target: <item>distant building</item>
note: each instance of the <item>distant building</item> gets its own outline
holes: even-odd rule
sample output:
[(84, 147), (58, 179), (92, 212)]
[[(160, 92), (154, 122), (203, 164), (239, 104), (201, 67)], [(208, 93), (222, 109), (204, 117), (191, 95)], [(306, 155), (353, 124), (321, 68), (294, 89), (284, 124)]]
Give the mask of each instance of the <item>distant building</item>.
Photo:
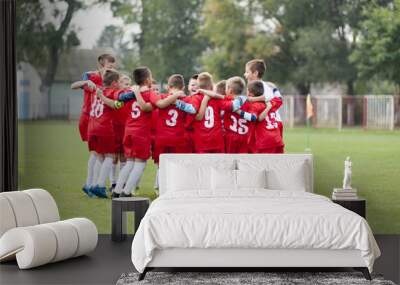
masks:
[(45, 117), (47, 113), (47, 100), (40, 91), (41, 81), (40, 75), (34, 67), (28, 63), (24, 62), (20, 62), (17, 66), (17, 89), (18, 111), (18, 118), (23, 120), (30, 119), (39, 119)]
[(78, 119), (80, 114), (81, 107), (83, 99), (81, 91), (75, 91), (70, 89), (71, 83), (81, 79), (84, 72), (96, 69), (96, 63), (98, 55), (105, 53), (113, 53), (112, 49), (100, 48), (98, 49), (72, 49), (67, 53), (61, 55), (54, 82), (50, 90), (49, 98), (40, 92), (41, 78), (38, 71), (34, 67), (28, 63), (22, 62), (18, 64), (17, 81), (18, 103), (18, 118), (23, 120), (32, 119), (54, 118), (67, 119)]

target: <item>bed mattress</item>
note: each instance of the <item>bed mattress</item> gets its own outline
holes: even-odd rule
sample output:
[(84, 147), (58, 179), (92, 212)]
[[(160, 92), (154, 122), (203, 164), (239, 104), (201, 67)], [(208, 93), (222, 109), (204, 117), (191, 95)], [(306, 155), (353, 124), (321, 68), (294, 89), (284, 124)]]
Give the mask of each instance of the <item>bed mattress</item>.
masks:
[(143, 219), (135, 235), (132, 245), (132, 261), (136, 269), (141, 273), (152, 260), (156, 250), (171, 249), (308, 249), (359, 250), (366, 265), (371, 272), (374, 261), (379, 256), (380, 252), (369, 226), (364, 218), (332, 202), (324, 196), (305, 192), (258, 189), (247, 189), (239, 191), (220, 191), (218, 195), (204, 192), (190, 191), (166, 193), (154, 201)]

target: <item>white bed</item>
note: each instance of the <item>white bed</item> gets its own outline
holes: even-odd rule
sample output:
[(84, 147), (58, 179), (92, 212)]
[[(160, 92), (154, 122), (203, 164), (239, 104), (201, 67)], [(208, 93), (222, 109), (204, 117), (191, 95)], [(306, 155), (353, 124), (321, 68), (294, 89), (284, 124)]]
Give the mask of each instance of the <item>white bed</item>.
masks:
[(160, 164), (160, 197), (153, 202), (141, 223), (132, 243), (132, 260), (136, 269), (144, 275), (148, 269), (158, 267), (351, 267), (364, 269), (363, 273), (368, 278), (374, 263), (380, 252), (367, 222), (361, 217), (332, 202), (327, 198), (313, 193), (313, 170), (312, 154), (274, 155), (187, 154), (173, 155), (161, 155)]

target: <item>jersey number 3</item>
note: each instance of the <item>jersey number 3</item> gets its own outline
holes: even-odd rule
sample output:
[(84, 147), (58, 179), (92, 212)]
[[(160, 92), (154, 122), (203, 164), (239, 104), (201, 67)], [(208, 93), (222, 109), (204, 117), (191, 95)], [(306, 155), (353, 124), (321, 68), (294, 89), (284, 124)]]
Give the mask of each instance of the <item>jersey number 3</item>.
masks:
[(138, 118), (140, 116), (141, 112), (139, 108), (138, 103), (135, 101), (132, 105), (131, 117), (134, 119)]
[(176, 126), (177, 122), (178, 114), (177, 110), (173, 109), (171, 109), (168, 111), (168, 115), (172, 116), (171, 117), (170, 119), (166, 120), (165, 121), (166, 125), (171, 127)]

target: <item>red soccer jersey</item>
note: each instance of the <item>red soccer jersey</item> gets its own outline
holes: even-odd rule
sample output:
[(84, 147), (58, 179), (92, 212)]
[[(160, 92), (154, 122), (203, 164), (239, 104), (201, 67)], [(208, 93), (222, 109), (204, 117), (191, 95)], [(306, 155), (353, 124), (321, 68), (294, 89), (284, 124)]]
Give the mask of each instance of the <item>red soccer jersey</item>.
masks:
[[(90, 137), (92, 135), (101, 136), (114, 136), (113, 119), (115, 111), (111, 108), (104, 104), (104, 103), (100, 98), (93, 94), (93, 101), (91, 105), (89, 125), (88, 132)], [(108, 98), (114, 99), (116, 95), (121, 90), (107, 87), (103, 90), (103, 95)]]
[[(207, 106), (205, 114), (202, 120), (194, 120), (193, 124), (194, 132), (194, 138), (196, 150), (211, 150), (216, 149), (223, 148), (224, 144), (222, 127), (221, 118), (221, 110), (229, 110), (232, 106), (232, 102), (229, 100), (221, 99), (210, 99)], [(190, 101), (198, 112), (199, 111), (202, 100), (204, 96), (202, 93), (198, 93), (193, 95)]]
[[(159, 114), (159, 110), (157, 109), (153, 109), (152, 114), (151, 127), (151, 131), (152, 139), (154, 139), (156, 135), (157, 122)], [(154, 97), (153, 95), (152, 97)]]
[[(83, 89), (84, 94), (83, 95), (82, 114), (83, 113), (89, 114), (91, 110), (91, 105), (94, 91), (89, 90), (85, 85), (82, 89)], [(99, 72), (85, 72), (83, 76), (82, 80), (91, 80), (96, 86), (101, 87), (102, 85), (102, 78)]]
[[(151, 134), (151, 130), (152, 112), (146, 112), (142, 111), (136, 100), (132, 100), (127, 103), (130, 114), (126, 122), (125, 129), (125, 136), (133, 136), (135, 140), (148, 141), (150, 144)], [(145, 102), (150, 102), (150, 97), (154, 92), (150, 90), (145, 90), (147, 91), (140, 92)]]
[[(171, 105), (163, 109), (158, 109), (158, 115), (156, 125), (156, 139), (157, 143), (167, 146), (175, 146), (180, 145), (184, 143), (185, 126), (186, 118), (186, 113), (176, 108), (174, 104)], [(154, 106), (158, 100), (166, 98), (172, 95), (168, 94), (161, 94), (159, 95), (154, 95), (150, 97), (150, 101)]]
[[(240, 115), (235, 112), (230, 111), (226, 110), (224, 113), (224, 127), (226, 134), (233, 135), (239, 139), (247, 138), (250, 132), (250, 122), (246, 121), (246, 120), (240, 117)], [(241, 108), (240, 109), (247, 112), (251, 112), (251, 103), (247, 102), (245, 102), (245, 104), (241, 106)], [(232, 96), (226, 96), (225, 99), (231, 101), (235, 98)]]
[[(263, 149), (276, 147), (284, 145), (280, 133), (275, 117), (276, 106), (269, 111), (265, 119), (261, 122), (257, 121), (254, 127), (253, 132), (251, 136), (251, 142), (250, 140), (251, 147), (258, 149)], [(264, 111), (266, 107), (264, 103), (260, 102), (252, 103), (251, 111), (258, 116)]]
[[(126, 103), (119, 109), (115, 110), (114, 115), (114, 124), (117, 125), (121, 126), (125, 126), (126, 121), (130, 113), (130, 106)], [(119, 95), (126, 92), (130, 92), (132, 91), (128, 89), (124, 89), (114, 93), (114, 100), (119, 100)]]

